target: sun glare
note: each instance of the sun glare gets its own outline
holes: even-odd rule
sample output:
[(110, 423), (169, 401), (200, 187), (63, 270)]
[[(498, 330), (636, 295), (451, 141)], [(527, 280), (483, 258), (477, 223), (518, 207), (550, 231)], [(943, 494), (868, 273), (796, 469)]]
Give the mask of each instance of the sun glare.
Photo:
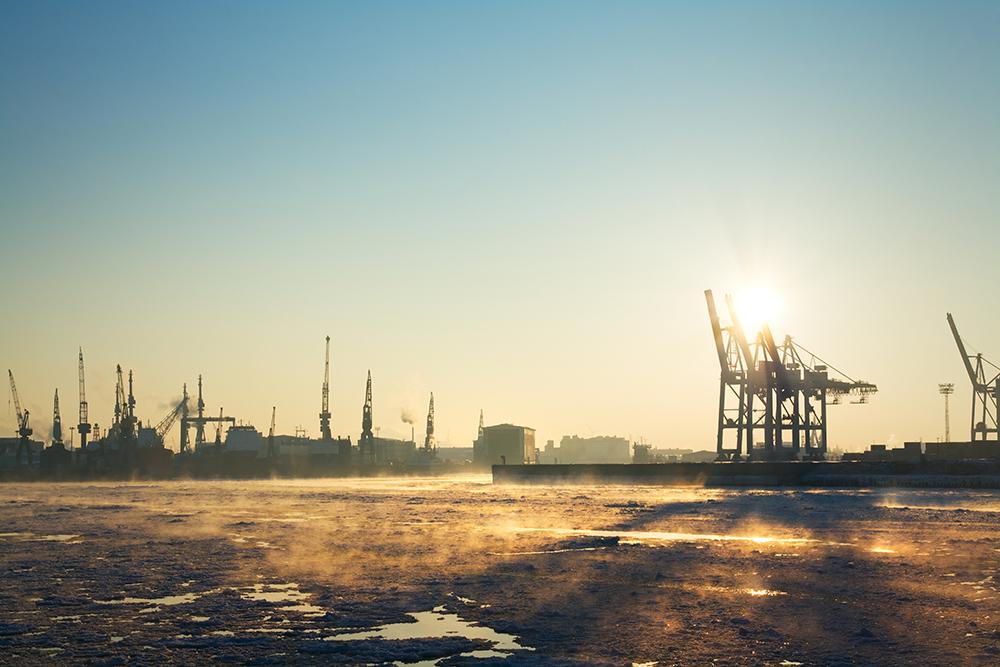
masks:
[(744, 330), (749, 335), (754, 334), (760, 330), (765, 323), (771, 324), (781, 305), (775, 293), (767, 288), (757, 287), (742, 289), (734, 297), (735, 306), (741, 321)]

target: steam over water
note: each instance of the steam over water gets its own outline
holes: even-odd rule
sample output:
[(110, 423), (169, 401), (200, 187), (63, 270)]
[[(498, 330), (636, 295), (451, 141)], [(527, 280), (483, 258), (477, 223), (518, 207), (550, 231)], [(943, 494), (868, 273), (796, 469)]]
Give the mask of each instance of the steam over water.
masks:
[(493, 487), (488, 477), (346, 480), (2, 485), (0, 498), (0, 662), (111, 662), (185, 664), (224, 660), (240, 663), (391, 664), (708, 664), (713, 661), (759, 664), (994, 664), (1000, 660), (1000, 493), (964, 491), (758, 491), (649, 487)]

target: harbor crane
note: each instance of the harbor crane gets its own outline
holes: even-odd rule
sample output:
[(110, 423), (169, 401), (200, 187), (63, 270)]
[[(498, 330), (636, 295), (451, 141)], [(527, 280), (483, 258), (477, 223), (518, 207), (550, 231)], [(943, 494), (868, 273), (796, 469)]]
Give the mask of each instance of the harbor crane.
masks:
[(202, 375), (198, 376), (198, 399), (196, 404), (197, 416), (193, 417), (188, 415), (186, 384), (184, 392), (184, 399), (182, 400), (180, 418), (181, 422), (180, 445), (180, 453), (189, 452), (189, 429), (193, 426), (195, 430), (195, 450), (197, 451), (205, 445), (205, 426), (210, 423), (228, 423), (231, 427), (237, 425), (234, 417), (220, 415), (219, 417), (205, 416), (204, 412), (206, 404), (203, 399), (202, 386)]
[(12, 371), (8, 369), (11, 392), (17, 421), (17, 433), (19, 440), (16, 455), (16, 464), (20, 467), (22, 459), (22, 451), (27, 450), (27, 461), (29, 466), (32, 465), (32, 455), (31, 444), (29, 439), (33, 432), (29, 425), (29, 411), (22, 409), (18, 394), (14, 377)]
[(79, 422), (77, 426), (77, 432), (80, 437), (80, 450), (86, 452), (88, 435), (91, 431), (91, 424), (89, 423), (88, 404), (86, 400), (85, 387), (85, 382), (84, 359), (81, 346), (79, 350)]
[(129, 456), (133, 455), (137, 440), (137, 422), (135, 416), (135, 406), (133, 374), (130, 369), (128, 376), (128, 389), (126, 394), (125, 384), (122, 367), (119, 363), (116, 367), (116, 381), (114, 417), (112, 427), (108, 430), (107, 435), (117, 441), (120, 453)]
[(154, 428), (155, 433), (161, 442), (164, 442), (166, 436), (178, 419), (186, 415), (188, 408), (188, 396), (185, 383), (183, 387), (182, 398), (170, 413), (167, 414)]
[(224, 408), (220, 406), (219, 415), (219, 419), (217, 423), (215, 437), (215, 443), (214, 443), (217, 447), (221, 447), (223, 443), (222, 437), (222, 433), (224, 412)]
[(375, 463), (375, 448), (374, 435), (372, 431), (373, 422), (372, 405), (372, 385), (371, 372), (369, 369), (367, 380), (364, 406), (363, 407), (362, 430), (359, 440), (359, 454), (362, 465), (366, 465)]
[(63, 445), (63, 440), (58, 390), (56, 387), (54, 395), (53, 410), (52, 441), (52, 445)]
[(274, 440), (275, 430), (276, 406), (272, 406), (272, 417), (268, 434), (267, 443), (267, 458), (272, 461), (276, 458), (276, 453)]
[(326, 348), (324, 378), (322, 389), (321, 413), (319, 413), (320, 425), (320, 436), (322, 440), (327, 441), (332, 440), (332, 436), (330, 424), (331, 415), (329, 409), (329, 386), (330, 364), (330, 336), (326, 336)]
[(790, 336), (785, 337), (781, 346), (777, 344), (769, 326), (764, 323), (752, 342), (746, 337), (731, 297), (725, 296), (730, 324), (723, 325), (711, 290), (706, 290), (705, 295), (721, 370), (717, 432), (717, 460), (727, 461), (762, 458), (766, 460), (797, 459), (823, 460), (828, 449), (827, 406), (848, 395), (856, 396), (855, 403), (866, 403), (869, 396), (877, 392), (877, 385), (863, 380), (855, 380), (802, 347)]
[(971, 354), (959, 333), (957, 326), (951, 313), (947, 313), (947, 320), (972, 386), (973, 397), (971, 423), (971, 441), (997, 441), (1000, 437), (998, 433), (998, 396), (1000, 396), (1000, 367), (988, 360), (980, 353)]
[(436, 450), (436, 442), (434, 432), (434, 399), (433, 394), (431, 391), (426, 426), (426, 430), (425, 441), (423, 447), (425, 453), (429, 454)]

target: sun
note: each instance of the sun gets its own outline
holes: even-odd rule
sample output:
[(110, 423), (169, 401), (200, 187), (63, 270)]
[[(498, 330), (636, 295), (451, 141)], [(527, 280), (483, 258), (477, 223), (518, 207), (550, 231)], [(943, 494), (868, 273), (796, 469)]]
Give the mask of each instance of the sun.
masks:
[(750, 287), (741, 290), (734, 295), (734, 304), (744, 330), (748, 335), (753, 335), (760, 331), (764, 324), (771, 324), (780, 309), (780, 302), (776, 294), (771, 290), (764, 287)]

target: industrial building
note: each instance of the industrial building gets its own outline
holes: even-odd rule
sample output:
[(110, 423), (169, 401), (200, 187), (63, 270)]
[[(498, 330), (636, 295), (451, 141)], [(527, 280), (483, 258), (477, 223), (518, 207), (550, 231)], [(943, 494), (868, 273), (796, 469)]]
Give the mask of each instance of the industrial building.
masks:
[(515, 464), (532, 464), (537, 463), (535, 445), (535, 429), (511, 424), (500, 424), (481, 428), (482, 436), (475, 444), (473, 460), (476, 465), (486, 467), (494, 465)]
[(576, 435), (563, 436), (557, 448), (552, 440), (547, 441), (543, 451), (539, 453), (539, 463), (556, 464), (614, 463), (630, 463), (632, 459), (630, 442), (625, 438), (614, 436), (598, 436), (583, 438)]
[[(24, 446), (20, 437), (0, 437), (0, 467), (5, 468), (13, 468), (18, 465), (17, 454), (19, 447), (23, 450)], [(42, 451), (44, 447), (44, 443), (34, 440), (28, 440), (27, 445), (32, 461), (39, 461)], [(22, 462), (21, 465), (26, 464)]]
[(889, 448), (884, 444), (872, 444), (867, 451), (859, 453), (844, 453), (842, 461), (901, 461), (913, 463), (929, 461), (1000, 460), (1000, 441), (972, 441), (970, 442), (905, 442), (901, 448)]
[(375, 459), (379, 464), (392, 466), (409, 465), (417, 461), (417, 448), (414, 440), (395, 439), (376, 436), (372, 439)]

